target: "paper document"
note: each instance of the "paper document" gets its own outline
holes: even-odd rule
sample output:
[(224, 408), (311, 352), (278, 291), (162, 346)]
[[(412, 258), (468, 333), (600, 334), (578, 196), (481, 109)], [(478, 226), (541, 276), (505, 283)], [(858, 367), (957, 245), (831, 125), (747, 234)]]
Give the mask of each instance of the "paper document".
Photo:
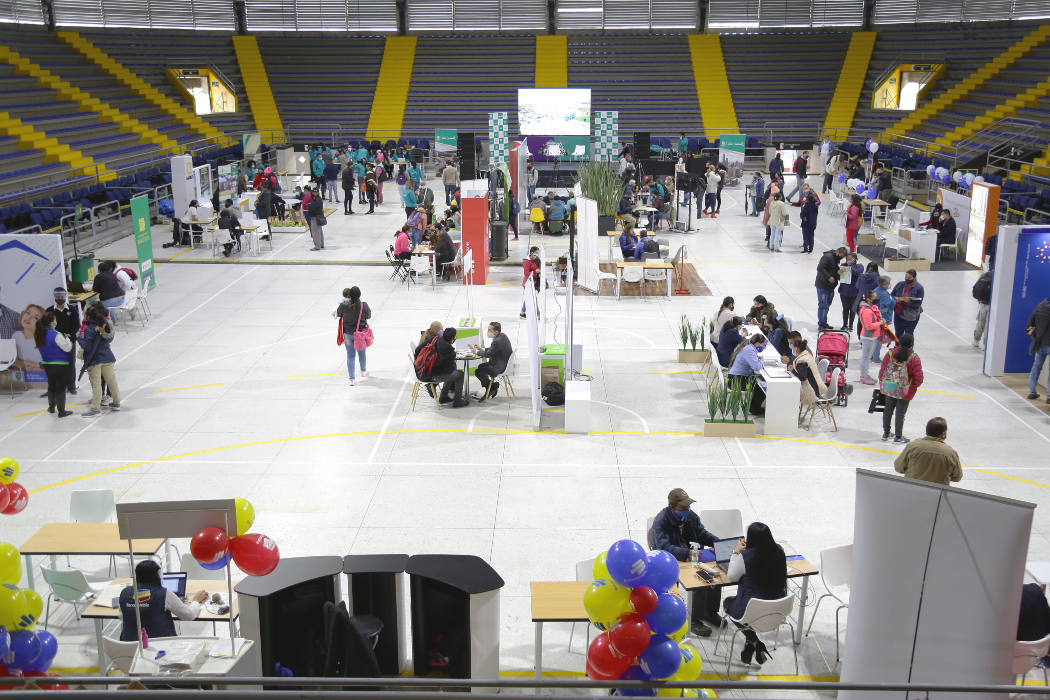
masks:
[[(217, 641), (208, 654), (209, 657), (218, 657), (235, 655), (231, 651), (231, 641), (228, 637)], [(245, 641), (243, 638), (237, 638), (233, 641), (236, 643), (237, 654), (240, 651)]]
[(121, 583), (117, 584), (110, 584), (96, 596), (95, 604), (101, 607), (113, 608), (118, 607), (114, 604), (114, 600), (119, 598), (121, 591), (126, 587), (130, 585), (129, 583)]

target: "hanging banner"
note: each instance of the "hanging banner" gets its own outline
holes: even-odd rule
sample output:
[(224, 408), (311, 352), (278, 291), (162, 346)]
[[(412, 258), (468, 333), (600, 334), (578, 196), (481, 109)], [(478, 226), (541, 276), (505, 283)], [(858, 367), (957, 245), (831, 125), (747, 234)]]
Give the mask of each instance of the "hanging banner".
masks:
[(0, 339), (15, 339), (17, 358), (11, 369), (13, 382), (47, 382), (42, 366), (40, 351), (36, 348), (35, 337), (36, 322), (53, 303), (54, 289), (66, 287), (63, 261), (61, 236), (49, 234), (15, 235), (2, 234), (0, 238), (0, 278), (2, 286), (0, 293)]
[(615, 161), (618, 157), (618, 111), (594, 111), (595, 144), (594, 159), (598, 161)]
[(234, 163), (235, 164), (221, 165), (217, 167), (218, 172), (219, 190), (220, 197), (232, 194), (236, 192), (238, 176), (238, 164)]
[(242, 133), (242, 139), (243, 157), (247, 159), (251, 156), (255, 155), (259, 152), (261, 145), (261, 141), (260, 134), (256, 132)]
[(435, 129), (435, 145), (437, 152), (442, 153), (455, 152), (457, 149), (457, 129)]
[(1001, 187), (994, 185), (974, 182), (971, 191), (970, 216), (966, 232), (967, 243), (965, 260), (970, 265), (980, 268), (983, 261), (983, 252), (985, 241), (997, 231), (998, 213)]
[(489, 138), (489, 162), (494, 165), (505, 164), (509, 162), (509, 128), (507, 112), (493, 112), (488, 114)]
[(150, 222), (149, 202), (147, 196), (140, 196), (131, 199), (131, 214), (135, 236), (137, 253), (139, 264), (139, 280), (141, 289), (146, 290), (156, 285), (153, 261), (153, 253)]
[(745, 150), (746, 136), (742, 134), (720, 134), (719, 141), (719, 160), (731, 169), (738, 168), (742, 170), (744, 162)]

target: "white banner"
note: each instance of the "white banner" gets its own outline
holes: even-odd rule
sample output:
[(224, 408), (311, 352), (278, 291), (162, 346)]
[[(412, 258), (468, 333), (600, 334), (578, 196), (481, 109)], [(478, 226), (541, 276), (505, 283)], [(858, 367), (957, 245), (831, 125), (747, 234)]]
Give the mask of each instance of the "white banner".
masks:
[(967, 244), (967, 234), (970, 216), (970, 198), (948, 189), (938, 188), (937, 202), (949, 210), (956, 223), (960, 244), (965, 252)]
[(598, 288), (599, 241), (597, 201), (577, 196), (577, 220), (576, 249), (578, 268), (578, 282), (579, 286), (597, 294)]
[(526, 317), (526, 323), (528, 334), (528, 354), (534, 430), (539, 430), (542, 409), (540, 403), (540, 390), (537, 388), (540, 380), (540, 371), (539, 338), (536, 295), (533, 284), (526, 284), (524, 290)]
[(61, 236), (56, 234), (2, 235), (0, 239), (0, 339), (14, 339), (17, 350), (17, 361), (11, 368), (15, 373), (15, 381), (22, 381), (22, 373), (27, 382), (46, 382), (47, 378), (41, 366), (41, 356), (35, 342), (36, 323), (54, 302), (53, 291), (57, 288), (66, 289)]

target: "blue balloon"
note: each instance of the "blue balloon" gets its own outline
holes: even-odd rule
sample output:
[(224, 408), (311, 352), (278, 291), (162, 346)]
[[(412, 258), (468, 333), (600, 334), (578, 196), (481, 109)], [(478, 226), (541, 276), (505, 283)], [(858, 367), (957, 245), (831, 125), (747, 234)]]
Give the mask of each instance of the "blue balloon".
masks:
[(844, 183), (846, 179), (846, 174), (844, 173), (839, 173), (838, 176), (838, 182), (840, 183)]
[(648, 560), (646, 573), (639, 585), (650, 587), (659, 594), (669, 591), (677, 582), (679, 578), (679, 562), (669, 553), (663, 550), (649, 551), (647, 555)]
[(648, 647), (639, 656), (639, 664), (644, 672), (657, 679), (667, 679), (678, 671), (682, 661), (682, 653), (675, 641), (666, 635), (658, 634), (652, 636)]
[(639, 584), (646, 572), (648, 562), (645, 549), (635, 541), (626, 539), (615, 542), (609, 549), (606, 558), (606, 565), (612, 579), (620, 585), (631, 588)]
[(18, 630), (10, 633), (10, 640), (8, 653), (3, 657), (4, 665), (10, 669), (20, 670), (35, 662), (41, 651), (41, 644), (36, 632), (29, 630)]
[[(653, 677), (645, 673), (643, 669), (635, 663), (620, 675), (619, 680), (648, 681), (656, 680)], [(655, 696), (657, 692), (655, 688), (641, 688), (639, 689), (617, 689), (616, 694), (622, 696), (646, 696), (650, 697)]]
[(210, 570), (218, 570), (224, 568), (229, 563), (230, 557), (229, 550), (224, 554), (223, 558), (215, 562), (209, 563), (198, 562), (203, 569)]
[(23, 671), (37, 671), (46, 672), (50, 667), (58, 651), (58, 642), (56, 637), (51, 633), (45, 630), (35, 632), (40, 643), (40, 652), (36, 659), (28, 665), (23, 667)]
[(878, 193), (875, 186), (868, 188), (866, 195), (870, 199), (876, 199)]
[(857, 193), (861, 195), (865, 194), (865, 184), (861, 183), (857, 185), (856, 189)]
[(0, 625), (0, 662), (7, 653), (9, 649), (9, 634), (7, 628)]
[(681, 629), (687, 618), (687, 612), (685, 604), (681, 599), (671, 593), (663, 593), (658, 596), (657, 608), (652, 612), (644, 616), (652, 631), (658, 634), (670, 635)]

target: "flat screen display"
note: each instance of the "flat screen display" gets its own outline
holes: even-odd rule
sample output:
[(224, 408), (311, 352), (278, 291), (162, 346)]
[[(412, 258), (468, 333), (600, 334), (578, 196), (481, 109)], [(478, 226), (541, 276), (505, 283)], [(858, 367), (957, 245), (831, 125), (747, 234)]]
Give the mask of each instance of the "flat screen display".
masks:
[(718, 540), (714, 544), (714, 551), (716, 562), (727, 562), (731, 557), (733, 552), (740, 538), (731, 538)]
[(519, 131), (521, 135), (568, 135), (587, 136), (590, 132), (591, 90), (574, 88), (534, 88), (518, 90), (518, 111)]

